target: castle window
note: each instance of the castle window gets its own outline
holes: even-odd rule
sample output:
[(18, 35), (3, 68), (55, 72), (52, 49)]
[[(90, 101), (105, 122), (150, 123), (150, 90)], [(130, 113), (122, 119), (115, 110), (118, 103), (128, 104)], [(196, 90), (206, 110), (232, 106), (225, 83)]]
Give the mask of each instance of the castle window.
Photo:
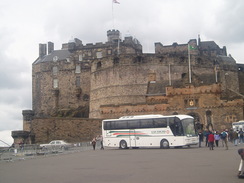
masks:
[(53, 88), (58, 88), (58, 79), (54, 79), (53, 82)]
[(107, 49), (107, 54), (110, 55), (112, 54), (112, 50), (110, 48), (108, 51)]
[(98, 62), (97, 65), (97, 69), (100, 69), (102, 65), (101, 62)]
[(78, 76), (77, 75), (76, 80), (75, 82), (77, 87), (81, 86), (80, 85), (80, 76)]
[(195, 99), (195, 106), (198, 106), (199, 104), (199, 100), (197, 99)]
[(140, 56), (136, 56), (138, 57), (134, 58), (134, 63), (141, 63), (142, 61), (142, 57)]
[(164, 57), (162, 56), (160, 57), (159, 58), (159, 62), (163, 62), (164, 61)]
[(201, 58), (197, 58), (197, 63), (200, 64), (202, 63), (202, 59)]
[(184, 72), (181, 76), (182, 80), (183, 79), (185, 78), (187, 74), (185, 73)]
[(187, 106), (188, 102), (189, 101), (185, 99), (184, 102), (185, 108)]
[(81, 69), (80, 65), (76, 65), (75, 72), (76, 73), (81, 73)]
[(54, 62), (57, 62), (59, 58), (57, 57), (59, 56), (54, 56), (53, 59)]
[(184, 62), (185, 61), (185, 57), (180, 57), (180, 62)]
[(102, 58), (102, 52), (97, 52), (96, 54), (97, 58)]
[(227, 115), (225, 121), (226, 119), (226, 122), (230, 123), (238, 121), (237, 120), (235, 115)]
[(85, 101), (89, 101), (89, 95), (85, 94), (83, 97), (84, 102)]
[(53, 70), (53, 75), (57, 75), (58, 71), (58, 70), (57, 66), (54, 66), (52, 70)]
[(83, 57), (81, 53), (79, 56), (79, 61), (83, 61)]
[(115, 65), (118, 65), (119, 63), (119, 58), (117, 57), (115, 57), (113, 61), (114, 66)]

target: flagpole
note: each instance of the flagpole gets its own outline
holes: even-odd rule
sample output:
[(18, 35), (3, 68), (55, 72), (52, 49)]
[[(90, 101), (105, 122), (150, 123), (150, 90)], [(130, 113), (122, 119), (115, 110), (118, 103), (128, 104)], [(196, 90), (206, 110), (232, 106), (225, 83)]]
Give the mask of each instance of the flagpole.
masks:
[(169, 85), (171, 86), (171, 69), (170, 68), (171, 68), (169, 63)]
[(113, 6), (114, 2), (112, 0), (112, 16), (113, 26), (113, 30), (114, 28), (114, 10)]
[(215, 74), (216, 84), (218, 81), (218, 75), (217, 71), (217, 67), (216, 64), (214, 68)]
[(191, 69), (190, 56), (190, 52), (189, 43), (188, 46), (188, 59), (189, 73), (189, 83), (191, 83)]
[(118, 56), (120, 53), (120, 33), (119, 33), (118, 46)]

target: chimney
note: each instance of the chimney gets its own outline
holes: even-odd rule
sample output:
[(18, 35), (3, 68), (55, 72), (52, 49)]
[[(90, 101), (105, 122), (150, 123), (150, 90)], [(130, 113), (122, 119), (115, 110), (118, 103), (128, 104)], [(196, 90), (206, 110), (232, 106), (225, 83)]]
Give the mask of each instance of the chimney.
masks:
[(54, 50), (54, 43), (52, 42), (48, 42), (48, 54), (52, 53)]
[(45, 44), (39, 44), (39, 58), (41, 58), (47, 54), (47, 45)]

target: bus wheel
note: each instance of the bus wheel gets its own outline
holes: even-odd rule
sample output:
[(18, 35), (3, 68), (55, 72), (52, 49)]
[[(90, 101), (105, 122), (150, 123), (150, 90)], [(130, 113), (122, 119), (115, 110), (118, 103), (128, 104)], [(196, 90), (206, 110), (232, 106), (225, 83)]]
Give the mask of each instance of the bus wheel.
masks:
[(125, 140), (121, 140), (123, 141), (120, 141), (120, 148), (123, 149), (127, 149), (127, 144)]
[(169, 147), (169, 143), (166, 139), (162, 139), (160, 143), (160, 148), (164, 149), (168, 149)]

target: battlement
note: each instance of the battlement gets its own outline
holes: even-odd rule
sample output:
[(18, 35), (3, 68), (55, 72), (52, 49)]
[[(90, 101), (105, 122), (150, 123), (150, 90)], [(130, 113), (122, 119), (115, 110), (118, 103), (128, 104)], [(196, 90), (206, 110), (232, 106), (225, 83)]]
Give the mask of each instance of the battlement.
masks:
[(120, 31), (118, 30), (111, 30), (107, 31), (107, 34), (108, 42), (118, 42), (120, 39)]
[(190, 47), (195, 49), (193, 50), (192, 48), (191, 53), (192, 54), (197, 53), (198, 47), (196, 39), (192, 39), (186, 44), (179, 44), (176, 42), (175, 41), (172, 45), (168, 45), (164, 46), (162, 43), (158, 42), (155, 43), (155, 53), (157, 54), (161, 54), (178, 53), (187, 53), (189, 49), (188, 46), (192, 46)]
[(166, 96), (173, 95), (191, 95), (195, 94), (210, 93), (220, 94), (221, 92), (221, 84), (214, 84), (210, 85), (206, 85), (197, 87), (195, 87), (191, 85), (188, 86), (183, 88), (178, 88), (170, 87), (166, 87)]

